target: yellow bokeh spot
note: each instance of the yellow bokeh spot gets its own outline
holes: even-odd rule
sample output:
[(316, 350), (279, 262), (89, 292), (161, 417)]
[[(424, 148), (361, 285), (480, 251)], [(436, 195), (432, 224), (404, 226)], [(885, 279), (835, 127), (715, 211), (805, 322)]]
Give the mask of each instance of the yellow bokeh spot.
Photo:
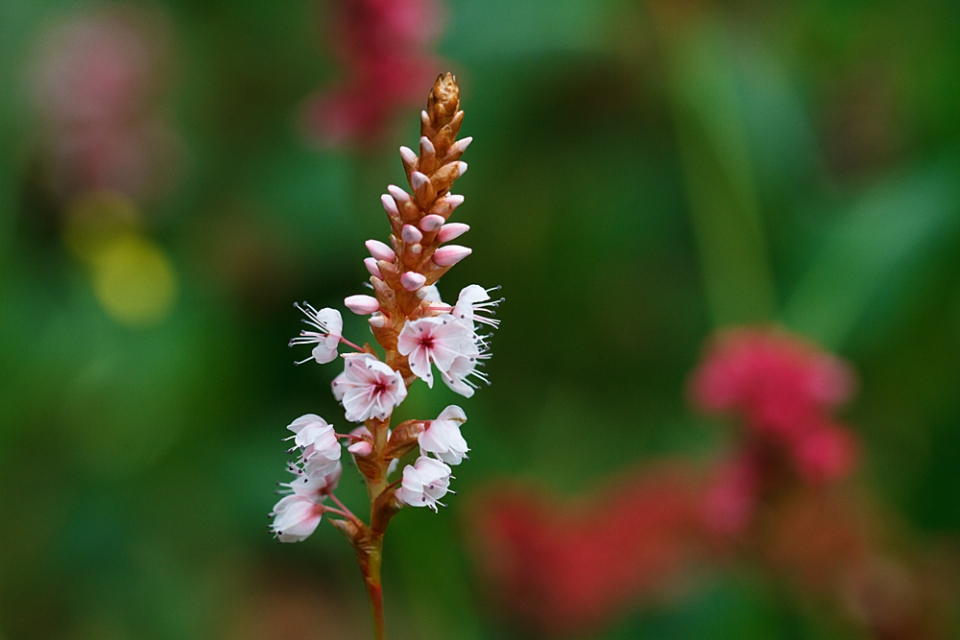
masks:
[(64, 242), (69, 250), (79, 258), (87, 262), (93, 262), (104, 249), (119, 237), (131, 234), (139, 230), (141, 221), (139, 211), (133, 202), (119, 193), (108, 191), (98, 191), (83, 194), (73, 199), (67, 206), (64, 212)]
[(178, 289), (176, 275), (170, 260), (160, 247), (136, 233), (128, 233), (114, 236), (109, 242), (102, 243), (90, 257), (94, 290), (97, 299), (108, 314), (123, 325), (141, 327), (157, 324), (169, 316), (173, 308)]

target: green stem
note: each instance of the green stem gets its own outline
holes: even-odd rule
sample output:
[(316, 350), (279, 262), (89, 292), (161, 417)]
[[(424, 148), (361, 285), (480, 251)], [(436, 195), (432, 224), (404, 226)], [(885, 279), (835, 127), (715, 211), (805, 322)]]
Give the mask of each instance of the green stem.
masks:
[(380, 573), (380, 568), (382, 553), (382, 541), (378, 540), (375, 548), (369, 555), (366, 569), (364, 571), (364, 578), (371, 609), (375, 640), (385, 640), (386, 636), (383, 605), (382, 587)]

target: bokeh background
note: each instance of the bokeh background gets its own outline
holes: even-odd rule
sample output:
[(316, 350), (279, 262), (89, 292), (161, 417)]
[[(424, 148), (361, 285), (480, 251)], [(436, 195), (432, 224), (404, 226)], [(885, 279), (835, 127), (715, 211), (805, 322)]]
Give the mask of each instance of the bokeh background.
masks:
[[(348, 543), (326, 523), (302, 545), (278, 545), (265, 530), (276, 481), (284, 479), (284, 427), (308, 411), (344, 422), (327, 386), (338, 367), (295, 366), (286, 343), (300, 328), (293, 300), (336, 307), (365, 280), (363, 240), (388, 233), (378, 195), (404, 179), (396, 148), (417, 142), (418, 112), (437, 73), (452, 69), (461, 82), (470, 172), (456, 184), (473, 254), (440, 283), (449, 296), (465, 284), (502, 285), (505, 298), (488, 370), (494, 384), (469, 400), (417, 384), (401, 411), (421, 418), (457, 401), (467, 410), (471, 460), (457, 469), (457, 495), (440, 515), (410, 508), (393, 521), (386, 543), (384, 573), (388, 628), (394, 638), (889, 638), (857, 623), (856, 605), (800, 587), (746, 552), (701, 559), (679, 579), (665, 572), (577, 628), (539, 622), (496, 596), (507, 588), (484, 568), (503, 560), (482, 539), (485, 514), (504, 492), (542, 496), (559, 513), (616, 496), (620, 479), (676, 460), (706, 471), (738, 437), (736, 428), (690, 409), (686, 382), (712, 332), (722, 327), (772, 322), (844, 358), (856, 373), (858, 392), (839, 414), (860, 441), (858, 465), (842, 485), (869, 509), (893, 555), (934, 569), (912, 572), (892, 563), (890, 583), (939, 585), (940, 638), (956, 637), (958, 613), (950, 583), (960, 519), (960, 4), (942, 1), (474, 0), (219, 1), (115, 2), (4, 0), (0, 5), (0, 639), (368, 638), (370, 632), (362, 583)], [(364, 490), (355, 469), (345, 469), (341, 499), (361, 510)], [(350, 317), (345, 335), (364, 339), (364, 320)], [(896, 588), (890, 607), (912, 600), (916, 590)]]

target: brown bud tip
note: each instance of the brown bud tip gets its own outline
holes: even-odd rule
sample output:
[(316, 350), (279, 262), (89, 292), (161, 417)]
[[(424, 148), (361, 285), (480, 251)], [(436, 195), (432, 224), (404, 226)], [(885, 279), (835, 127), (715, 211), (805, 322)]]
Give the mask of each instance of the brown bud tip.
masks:
[(455, 76), (449, 72), (439, 76), (428, 98), (428, 112), (434, 121), (435, 126), (446, 124), (457, 112), (459, 108), (459, 88)]

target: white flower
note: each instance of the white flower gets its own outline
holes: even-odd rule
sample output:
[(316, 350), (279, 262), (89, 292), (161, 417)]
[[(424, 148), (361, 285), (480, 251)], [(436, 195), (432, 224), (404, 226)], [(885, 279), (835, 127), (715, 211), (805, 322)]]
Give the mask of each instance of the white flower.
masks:
[(324, 509), (322, 505), (307, 497), (294, 493), (283, 498), (276, 504), (270, 515), (275, 518), (270, 528), (281, 542), (299, 542), (310, 536), (316, 529), (321, 519)]
[(488, 357), (488, 353), (475, 356), (461, 356), (456, 358), (449, 369), (441, 374), (443, 380), (451, 390), (465, 397), (472, 397), (477, 386), (469, 377), (473, 376), (489, 384), (485, 373), (477, 370), (478, 359)]
[(426, 456), (420, 456), (415, 463), (404, 468), (401, 485), (397, 493), (398, 499), (405, 504), (416, 507), (426, 506), (437, 512), (437, 505), (446, 506), (438, 502), (449, 490), (449, 484), (451, 477), (451, 468), (442, 462)]
[(302, 473), (296, 467), (292, 467), (291, 471), (300, 475), (297, 479), (285, 484), (294, 494), (309, 498), (319, 503), (329, 495), (335, 491), (342, 474), (342, 465), (338, 460), (329, 471), (321, 472), (319, 467), (314, 467), (309, 460), (304, 465), (304, 469)]
[(341, 455), (341, 447), (333, 428), (322, 418), (314, 414), (307, 414), (298, 418), (287, 427), (294, 433), (294, 442), (302, 451), (302, 461), (311, 463), (312, 474), (324, 475), (329, 472), (337, 465)]
[(430, 421), (427, 428), (419, 434), (418, 441), (421, 451), (435, 454), (445, 463), (449, 465), (457, 465), (461, 463), (469, 450), (467, 444), (460, 431), (460, 425), (466, 421), (466, 416), (462, 409), (455, 405), (450, 405), (434, 420)]
[(475, 329), (475, 322), (486, 324), (495, 327), (499, 325), (499, 321), (484, 315), (478, 315), (478, 312), (493, 313), (493, 307), (497, 307), (502, 300), (490, 300), (489, 291), (478, 285), (469, 285), (460, 292), (457, 303), (454, 307), (452, 313), (457, 320), (466, 324), (471, 330)]
[(399, 335), (397, 348), (400, 354), (407, 356), (411, 370), (415, 375), (425, 381), (432, 389), (433, 379), (431, 361), (442, 372), (447, 371), (457, 357), (475, 351), (474, 338), (468, 327), (456, 321), (448, 313), (440, 316), (423, 318), (406, 323)]
[(341, 401), (346, 411), (346, 420), (353, 422), (362, 422), (370, 418), (384, 419), (389, 416), (395, 406), (399, 405), (406, 396), (407, 392), (402, 376), (387, 365), (369, 354), (363, 353), (345, 354), (345, 371), (335, 378), (332, 384), (333, 393), (337, 400)]
[[(319, 331), (301, 331), (300, 335), (290, 340), (289, 345), (292, 346), (302, 344), (316, 344), (312, 352), (312, 358), (321, 364), (325, 364), (334, 360), (338, 354), (337, 350), (343, 327), (342, 315), (337, 310), (330, 308), (325, 308), (318, 311), (306, 302), (294, 305), (308, 317), (304, 322)], [(301, 364), (312, 359), (308, 358), (296, 363)]]

